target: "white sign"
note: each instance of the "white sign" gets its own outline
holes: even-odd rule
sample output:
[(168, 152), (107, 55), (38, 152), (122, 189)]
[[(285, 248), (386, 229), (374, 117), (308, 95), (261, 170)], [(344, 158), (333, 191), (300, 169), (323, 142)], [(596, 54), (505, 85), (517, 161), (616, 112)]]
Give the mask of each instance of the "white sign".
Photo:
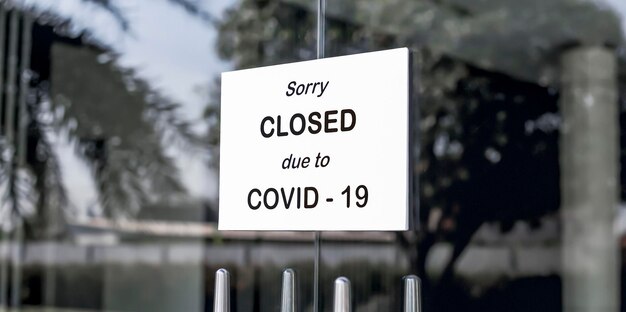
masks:
[(219, 221), (219, 230), (294, 230), (319, 231), (342, 230), (407, 230), (409, 225), (408, 209), (410, 200), (409, 179), (409, 51), (405, 48), (222, 73)]

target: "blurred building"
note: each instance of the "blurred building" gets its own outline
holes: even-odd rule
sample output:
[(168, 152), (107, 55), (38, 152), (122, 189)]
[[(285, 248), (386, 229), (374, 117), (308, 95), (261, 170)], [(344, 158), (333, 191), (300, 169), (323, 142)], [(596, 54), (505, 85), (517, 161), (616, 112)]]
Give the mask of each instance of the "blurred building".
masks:
[[(327, 57), (409, 45), (413, 52), (416, 88), (413, 103), (421, 112), (412, 129), (420, 138), (412, 148), (421, 151), (413, 172), (419, 183), (419, 229), (404, 233), (327, 232), (323, 234), (321, 307), (331, 307), (333, 278), (340, 275), (351, 278), (356, 311), (396, 311), (402, 306), (402, 276), (417, 272), (424, 280), (424, 311), (616, 311), (624, 296), (619, 286), (625, 275), (618, 253), (623, 249), (622, 209), (615, 213), (618, 197), (626, 198), (621, 174), (623, 129), (626, 58), (620, 9), (600, 1), (544, 0), (522, 1), (341, 1), (327, 1)], [(0, 305), (119, 311), (199, 311), (212, 310), (214, 271), (223, 266), (232, 272), (233, 311), (275, 311), (280, 303), (280, 271), (290, 266), (300, 275), (301, 309), (311, 311), (313, 268), (313, 233), (300, 232), (217, 232), (217, 199), (191, 192), (195, 170), (181, 165), (183, 154), (201, 165), (215, 181), (219, 142), (219, 82), (210, 81), (196, 91), (207, 95), (203, 115), (189, 121), (180, 112), (190, 108), (165, 92), (160, 80), (141, 75), (142, 68), (121, 65), (122, 52), (78, 23), (78, 16), (104, 14), (132, 38), (135, 22), (146, 16), (164, 25), (155, 32), (170, 32), (190, 42), (200, 39), (175, 26), (194, 19), (216, 32), (213, 49), (233, 70), (310, 59), (315, 57), (315, 1), (234, 1), (220, 10), (202, 1), (164, 0), (147, 5), (139, 0), (127, 6), (119, 1), (80, 0), (52, 2), (0, 1), (0, 166), (3, 234), (0, 246)], [(178, 75), (176, 59), (190, 56), (178, 52), (163, 65)], [(146, 63), (160, 62), (147, 57), (156, 50), (146, 38)]]

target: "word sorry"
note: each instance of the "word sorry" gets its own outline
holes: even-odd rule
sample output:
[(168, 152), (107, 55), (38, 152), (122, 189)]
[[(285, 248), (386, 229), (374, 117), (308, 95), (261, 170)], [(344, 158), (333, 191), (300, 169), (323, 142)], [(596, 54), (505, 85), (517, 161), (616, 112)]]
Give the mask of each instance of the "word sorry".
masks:
[(320, 91), (317, 97), (321, 97), (326, 89), (330, 81), (322, 82), (318, 82), (303, 84), (299, 84), (295, 81), (291, 81), (287, 86), (288, 89), (285, 96), (289, 97), (293, 95), (303, 95), (309, 94), (309, 90), (311, 90), (311, 94), (315, 94), (317, 88)]

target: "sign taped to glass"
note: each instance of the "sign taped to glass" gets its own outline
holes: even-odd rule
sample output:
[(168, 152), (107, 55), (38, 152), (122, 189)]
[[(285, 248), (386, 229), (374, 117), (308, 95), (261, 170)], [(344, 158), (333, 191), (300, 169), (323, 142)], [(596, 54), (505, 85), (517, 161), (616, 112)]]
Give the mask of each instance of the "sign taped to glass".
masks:
[(284, 230), (307, 231), (354, 230), (370, 231), (405, 230), (409, 229), (409, 209), (411, 197), (409, 161), (409, 111), (410, 65), (408, 48), (389, 50), (222, 73), (219, 230)]

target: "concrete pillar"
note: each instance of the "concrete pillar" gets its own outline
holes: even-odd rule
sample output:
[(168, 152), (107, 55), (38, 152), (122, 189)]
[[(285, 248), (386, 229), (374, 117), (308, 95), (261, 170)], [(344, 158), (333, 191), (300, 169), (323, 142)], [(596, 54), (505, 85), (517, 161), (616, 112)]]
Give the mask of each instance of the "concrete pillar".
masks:
[(619, 296), (618, 241), (613, 225), (618, 202), (619, 160), (617, 77), (617, 64), (614, 50), (602, 47), (577, 47), (563, 52), (561, 59), (561, 96), (560, 105), (563, 121), (560, 140), (560, 157), (562, 200), (562, 279), (564, 312), (617, 312), (619, 308)]

